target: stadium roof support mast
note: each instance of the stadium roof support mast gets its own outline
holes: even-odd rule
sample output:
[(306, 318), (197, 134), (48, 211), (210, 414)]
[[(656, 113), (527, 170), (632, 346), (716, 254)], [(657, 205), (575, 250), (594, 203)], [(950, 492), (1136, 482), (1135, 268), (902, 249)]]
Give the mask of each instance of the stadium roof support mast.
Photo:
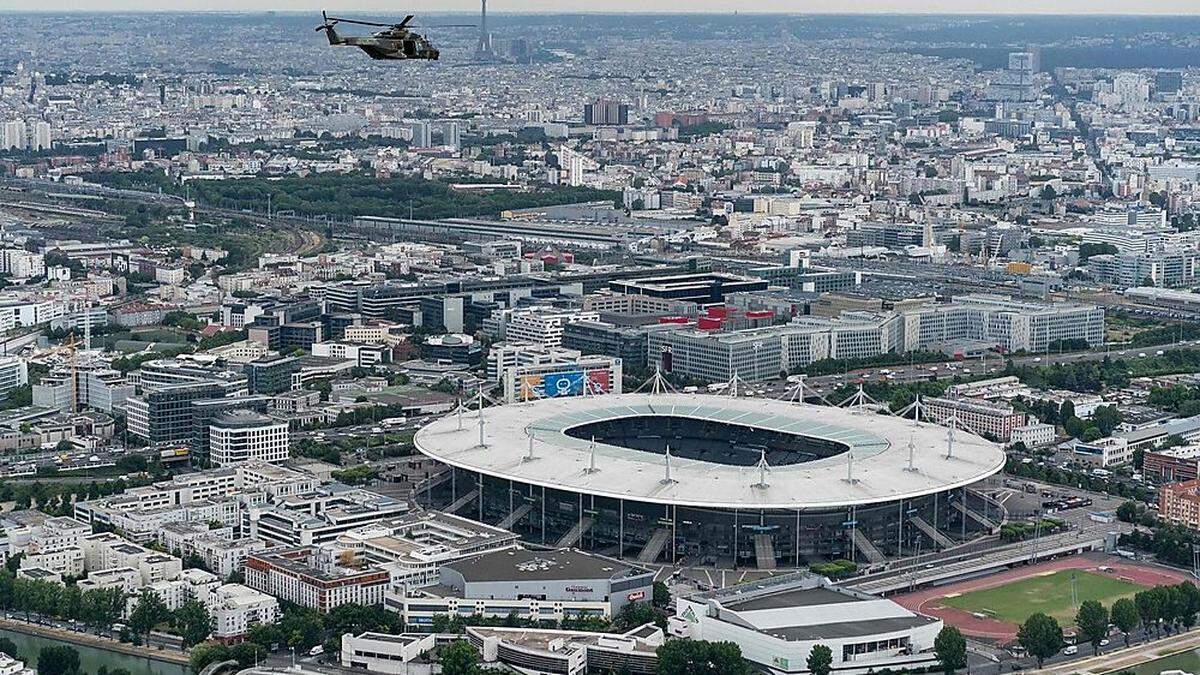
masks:
[(484, 399), (482, 387), (480, 387), (478, 391), (478, 408), (477, 413), (479, 440), (478, 447), (485, 448), (487, 447), (485, 436), (485, 421), (483, 412), (484, 404)]
[(907, 418), (911, 414), (913, 419), (918, 427), (925, 419), (926, 414), (924, 405), (920, 394), (916, 394), (913, 402), (894, 414), (898, 417)]
[(760, 459), (756, 466), (759, 472), (759, 481), (753, 487), (761, 489), (765, 489), (769, 487), (766, 477), (770, 469), (769, 465), (766, 458), (766, 450), (762, 449), (760, 452)]
[(799, 378), (783, 393), (779, 400), (785, 400), (791, 403), (805, 403), (808, 397), (812, 397), (831, 407), (836, 407), (823, 396), (806, 384), (806, 376), (802, 374), (795, 377)]
[(727, 389), (726, 389), (729, 397), (734, 398), (738, 397), (739, 393), (739, 386), (747, 381), (740, 377), (740, 373), (736, 369), (728, 382)]
[(908, 455), (908, 464), (905, 470), (911, 472), (916, 472), (917, 470), (915, 463), (915, 444), (912, 436), (911, 436), (907, 445)]
[(591, 438), (589, 450), (589, 465), (585, 472), (587, 474), (593, 474), (599, 471), (595, 464), (596, 456), (595, 450), (596, 448), (595, 437), (594, 434)]
[(949, 421), (950, 425), (947, 429), (947, 450), (946, 459), (953, 459), (953, 448), (955, 433), (957, 429), (958, 421), (957, 415), (952, 415)]
[(671, 455), (670, 446), (667, 444), (666, 449), (664, 466), (665, 472), (664, 477), (660, 482), (664, 484), (669, 484), (677, 482), (672, 478), (671, 469)]
[(862, 383), (860, 382), (855, 393), (839, 404), (839, 407), (849, 408), (855, 411), (860, 411), (873, 405), (878, 407), (882, 405), (866, 393)]
[(656, 395), (660, 395), (666, 393), (676, 393), (671, 385), (663, 375), (660, 368), (656, 367), (655, 371), (653, 376), (641, 384), (633, 393), (639, 393), (649, 385), (651, 394)]
[(855, 484), (859, 481), (854, 475), (854, 464), (853, 449), (851, 449), (846, 452), (847, 458), (847, 474), (846, 483)]

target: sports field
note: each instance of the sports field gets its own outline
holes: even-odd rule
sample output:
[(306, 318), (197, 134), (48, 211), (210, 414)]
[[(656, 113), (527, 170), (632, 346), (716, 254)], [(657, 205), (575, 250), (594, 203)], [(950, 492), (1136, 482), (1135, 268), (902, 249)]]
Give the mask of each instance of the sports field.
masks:
[(1030, 614), (1042, 612), (1056, 618), (1063, 627), (1073, 625), (1076, 610), (1072, 603), (1071, 576), (1075, 577), (1076, 601), (1097, 600), (1107, 607), (1119, 598), (1132, 596), (1145, 587), (1117, 578), (1115, 574), (1098, 573), (1082, 570), (1063, 569), (1050, 573), (1018, 580), (998, 586), (945, 597), (940, 600), (942, 604), (973, 613), (980, 613), (1007, 623), (1021, 624)]

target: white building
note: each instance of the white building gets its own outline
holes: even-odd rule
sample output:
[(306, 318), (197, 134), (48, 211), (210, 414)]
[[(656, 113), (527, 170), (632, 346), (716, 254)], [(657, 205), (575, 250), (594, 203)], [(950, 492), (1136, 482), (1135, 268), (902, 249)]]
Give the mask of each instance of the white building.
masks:
[(219, 466), (234, 465), (249, 461), (259, 461), (271, 463), (282, 463), (288, 459), (289, 433), (287, 422), (275, 420), (263, 414), (245, 410), (236, 410), (213, 418), (209, 428), (210, 456), (213, 463)]
[(773, 579), (765, 583), (747, 585), (678, 599), (675, 614), (669, 621), (668, 631), (677, 637), (711, 641), (729, 641), (739, 646), (743, 657), (769, 674), (807, 673), (806, 661), (813, 647), (819, 644), (830, 648), (833, 654), (832, 670), (840, 675), (860, 675), (884, 669), (897, 671), (922, 668), (938, 663), (933, 651), (934, 639), (942, 627), (942, 620), (917, 614), (892, 601), (834, 586), (826, 579), (803, 572)]
[(567, 364), (580, 359), (581, 351), (560, 347), (550, 347), (540, 344), (506, 341), (494, 343), (490, 346), (486, 361), (486, 376), (491, 381), (500, 382), (508, 370), (515, 367)]
[(513, 311), (508, 315), (504, 325), (504, 339), (511, 342), (525, 342), (550, 347), (560, 347), (562, 343), (563, 328), (564, 324), (582, 321), (597, 321), (601, 318), (598, 313), (569, 310), (565, 311), (549, 307), (539, 307)]
[(550, 397), (599, 395), (611, 393), (622, 394), (622, 359), (605, 356), (587, 356), (566, 363), (518, 366), (507, 368), (502, 379), (505, 403), (512, 403)]
[(1031, 423), (1011, 429), (1010, 443), (1021, 443), (1028, 448), (1037, 448), (1049, 445), (1054, 442), (1056, 435), (1055, 425), (1040, 423)]
[(396, 635), (380, 633), (365, 632), (357, 636), (347, 633), (342, 636), (340, 655), (341, 665), (345, 668), (358, 668), (374, 673), (382, 673), (386, 675), (406, 675), (410, 672), (408, 664), (419, 656), (433, 649), (435, 636), (433, 633), (418, 635), (410, 634)]
[(20, 280), (43, 276), (46, 272), (46, 268), (43, 255), (21, 249), (10, 248), (0, 250), (0, 272), (14, 279)]
[(28, 369), (26, 361), (22, 358), (17, 356), (9, 356), (5, 357), (0, 357), (0, 393), (4, 393), (22, 386), (28, 383)]
[(279, 615), (279, 603), (274, 597), (240, 584), (226, 584), (214, 589), (208, 607), (213, 619), (213, 636), (221, 641), (245, 635), (253, 627), (260, 624), (270, 624), (275, 622)]

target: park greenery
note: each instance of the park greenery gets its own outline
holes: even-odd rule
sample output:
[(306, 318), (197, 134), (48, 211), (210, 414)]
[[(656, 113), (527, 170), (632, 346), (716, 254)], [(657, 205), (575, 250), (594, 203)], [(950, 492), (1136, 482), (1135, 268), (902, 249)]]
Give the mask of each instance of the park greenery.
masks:
[[(437, 219), (455, 217), (497, 217), (502, 211), (592, 201), (616, 202), (620, 193), (583, 187), (557, 186), (531, 191), (456, 190), (448, 183), (413, 177), (378, 178), (365, 172), (277, 178), (251, 178), (194, 182), (190, 195), (197, 203), (234, 211), (264, 211), (269, 199), (274, 213), (292, 212), (298, 215), (337, 218), (372, 215), (389, 217), (408, 216), (419, 219)], [(161, 190), (183, 196), (183, 188), (175, 184), (158, 169), (149, 169), (141, 172), (127, 173), (110, 172), (85, 174), (85, 180), (122, 188)]]
[(1008, 522), (1001, 526), (999, 534), (1001, 540), (1007, 542), (1023, 541), (1036, 535), (1047, 535), (1064, 530), (1067, 526), (1063, 520), (1055, 518), (1043, 518), (1038, 521), (1024, 522), (1020, 521)]

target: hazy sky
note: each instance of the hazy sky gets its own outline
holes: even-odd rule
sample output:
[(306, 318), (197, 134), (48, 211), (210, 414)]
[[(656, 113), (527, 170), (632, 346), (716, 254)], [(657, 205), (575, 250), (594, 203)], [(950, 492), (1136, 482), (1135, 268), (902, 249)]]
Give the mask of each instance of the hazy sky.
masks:
[[(1189, 14), (1200, 15), (1200, 0), (859, 0), (855, 2), (831, 3), (826, 0), (694, 0), (682, 3), (677, 0), (491, 0), (491, 8), (498, 12), (677, 12), (821, 12), (1052, 13)], [(0, 0), (0, 11), (259, 11), (263, 10), (300, 11), (330, 10), (387, 12), (397, 14), (419, 10), (426, 12), (449, 11), (478, 11), (479, 0), (315, 0)]]

